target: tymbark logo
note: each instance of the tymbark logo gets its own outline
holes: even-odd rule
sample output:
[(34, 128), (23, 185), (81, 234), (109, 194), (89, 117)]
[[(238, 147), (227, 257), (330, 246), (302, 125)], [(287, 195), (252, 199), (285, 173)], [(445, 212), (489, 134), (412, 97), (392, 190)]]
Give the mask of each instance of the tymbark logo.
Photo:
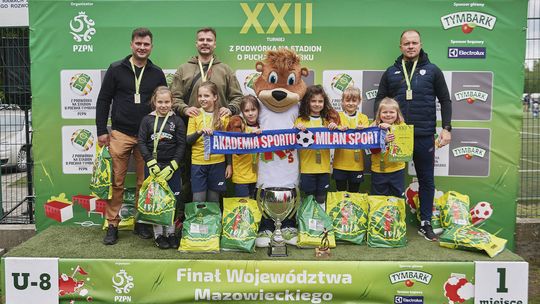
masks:
[(486, 29), (493, 30), (497, 19), (496, 17), (491, 15), (479, 12), (469, 11), (465, 11), (463, 12), (458, 12), (446, 15), (440, 18), (442, 25), (445, 30), (451, 28), (461, 26), (465, 24), (472, 24)]
[[(294, 13), (294, 23), (293, 28), (294, 34), (302, 34), (302, 11), (304, 11), (304, 25), (305, 27), (304, 34), (312, 34), (313, 25), (312, 24), (312, 3), (284, 3), (279, 10), (274, 3), (257, 3), (255, 7), (251, 9), (248, 3), (240, 3), (240, 5), (246, 15), (247, 18), (239, 34), (247, 34), (249, 30), (252, 26), (257, 34), (274, 34), (278, 26), (284, 34), (292, 34), (290, 27), (285, 20), (285, 16), (288, 14), (291, 7), (294, 4), (293, 15)], [(259, 16), (265, 7), (265, 4), (273, 17), (273, 21), (272, 22), (265, 31), (258, 19)]]

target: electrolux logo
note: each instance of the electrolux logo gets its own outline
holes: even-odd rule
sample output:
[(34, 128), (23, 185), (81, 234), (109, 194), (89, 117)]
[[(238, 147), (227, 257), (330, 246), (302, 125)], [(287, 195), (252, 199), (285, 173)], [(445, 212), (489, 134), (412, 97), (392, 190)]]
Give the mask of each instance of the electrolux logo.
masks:
[(448, 58), (453, 59), (485, 59), (486, 57), (486, 48), (484, 47), (448, 47)]
[(395, 295), (394, 298), (394, 304), (422, 304), (424, 303), (424, 299), (423, 296), (409, 296)]

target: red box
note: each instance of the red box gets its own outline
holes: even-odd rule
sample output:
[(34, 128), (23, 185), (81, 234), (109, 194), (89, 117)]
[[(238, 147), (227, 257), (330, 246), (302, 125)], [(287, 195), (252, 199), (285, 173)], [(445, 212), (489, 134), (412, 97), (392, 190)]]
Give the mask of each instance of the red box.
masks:
[(73, 218), (73, 208), (72, 204), (56, 201), (51, 201), (44, 204), (45, 211), (45, 215), (50, 218), (57, 221), (62, 223), (72, 218)]
[(97, 199), (95, 202), (94, 206), (95, 210), (94, 211), (102, 214), (103, 216), (105, 213), (107, 202), (107, 200), (103, 199)]
[(94, 199), (95, 201), (95, 197), (94, 196), (86, 195), (79, 195), (81, 194), (72, 196), (72, 200), (74, 204), (77, 203), (80, 205), (89, 212), (89, 211), (93, 210), (91, 208), (92, 203), (90, 202)]

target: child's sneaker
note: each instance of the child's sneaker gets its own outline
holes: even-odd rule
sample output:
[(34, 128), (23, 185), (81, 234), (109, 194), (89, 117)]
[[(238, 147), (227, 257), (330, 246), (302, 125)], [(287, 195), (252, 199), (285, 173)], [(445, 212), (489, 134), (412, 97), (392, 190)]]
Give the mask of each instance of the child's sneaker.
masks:
[(158, 248), (162, 249), (166, 249), (170, 248), (169, 242), (168, 242), (167, 238), (162, 235), (160, 235), (155, 239), (155, 243)]
[(436, 241), (438, 240), (438, 236), (435, 234), (431, 225), (430, 222), (426, 221), (422, 221), (423, 223), (420, 227), (418, 231), (419, 234), (429, 241)]
[(179, 238), (175, 235), (177, 234), (171, 234), (167, 237), (168, 245), (169, 243), (169, 248), (174, 249), (178, 249), (179, 245)]
[(261, 248), (269, 247), (272, 234), (272, 231), (268, 230), (265, 230), (258, 233), (255, 244), (256, 244), (256, 247)]
[(282, 233), (284, 239), (286, 244), (297, 246), (297, 240), (298, 232), (296, 228), (292, 227), (286, 227), (281, 229)]

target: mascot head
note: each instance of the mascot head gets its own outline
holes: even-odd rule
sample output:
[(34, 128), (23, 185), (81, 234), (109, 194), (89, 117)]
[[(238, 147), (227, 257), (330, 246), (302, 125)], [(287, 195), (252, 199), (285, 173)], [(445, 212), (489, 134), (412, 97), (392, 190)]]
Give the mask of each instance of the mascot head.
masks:
[(294, 51), (286, 49), (280, 49), (276, 51), (267, 51), (265, 62), (256, 62), (256, 70), (261, 73), (254, 84), (255, 93), (261, 102), (270, 110), (276, 112), (284, 112), (302, 99), (306, 91), (306, 85), (301, 76), (308, 76), (308, 69), (300, 66), (300, 58)]

